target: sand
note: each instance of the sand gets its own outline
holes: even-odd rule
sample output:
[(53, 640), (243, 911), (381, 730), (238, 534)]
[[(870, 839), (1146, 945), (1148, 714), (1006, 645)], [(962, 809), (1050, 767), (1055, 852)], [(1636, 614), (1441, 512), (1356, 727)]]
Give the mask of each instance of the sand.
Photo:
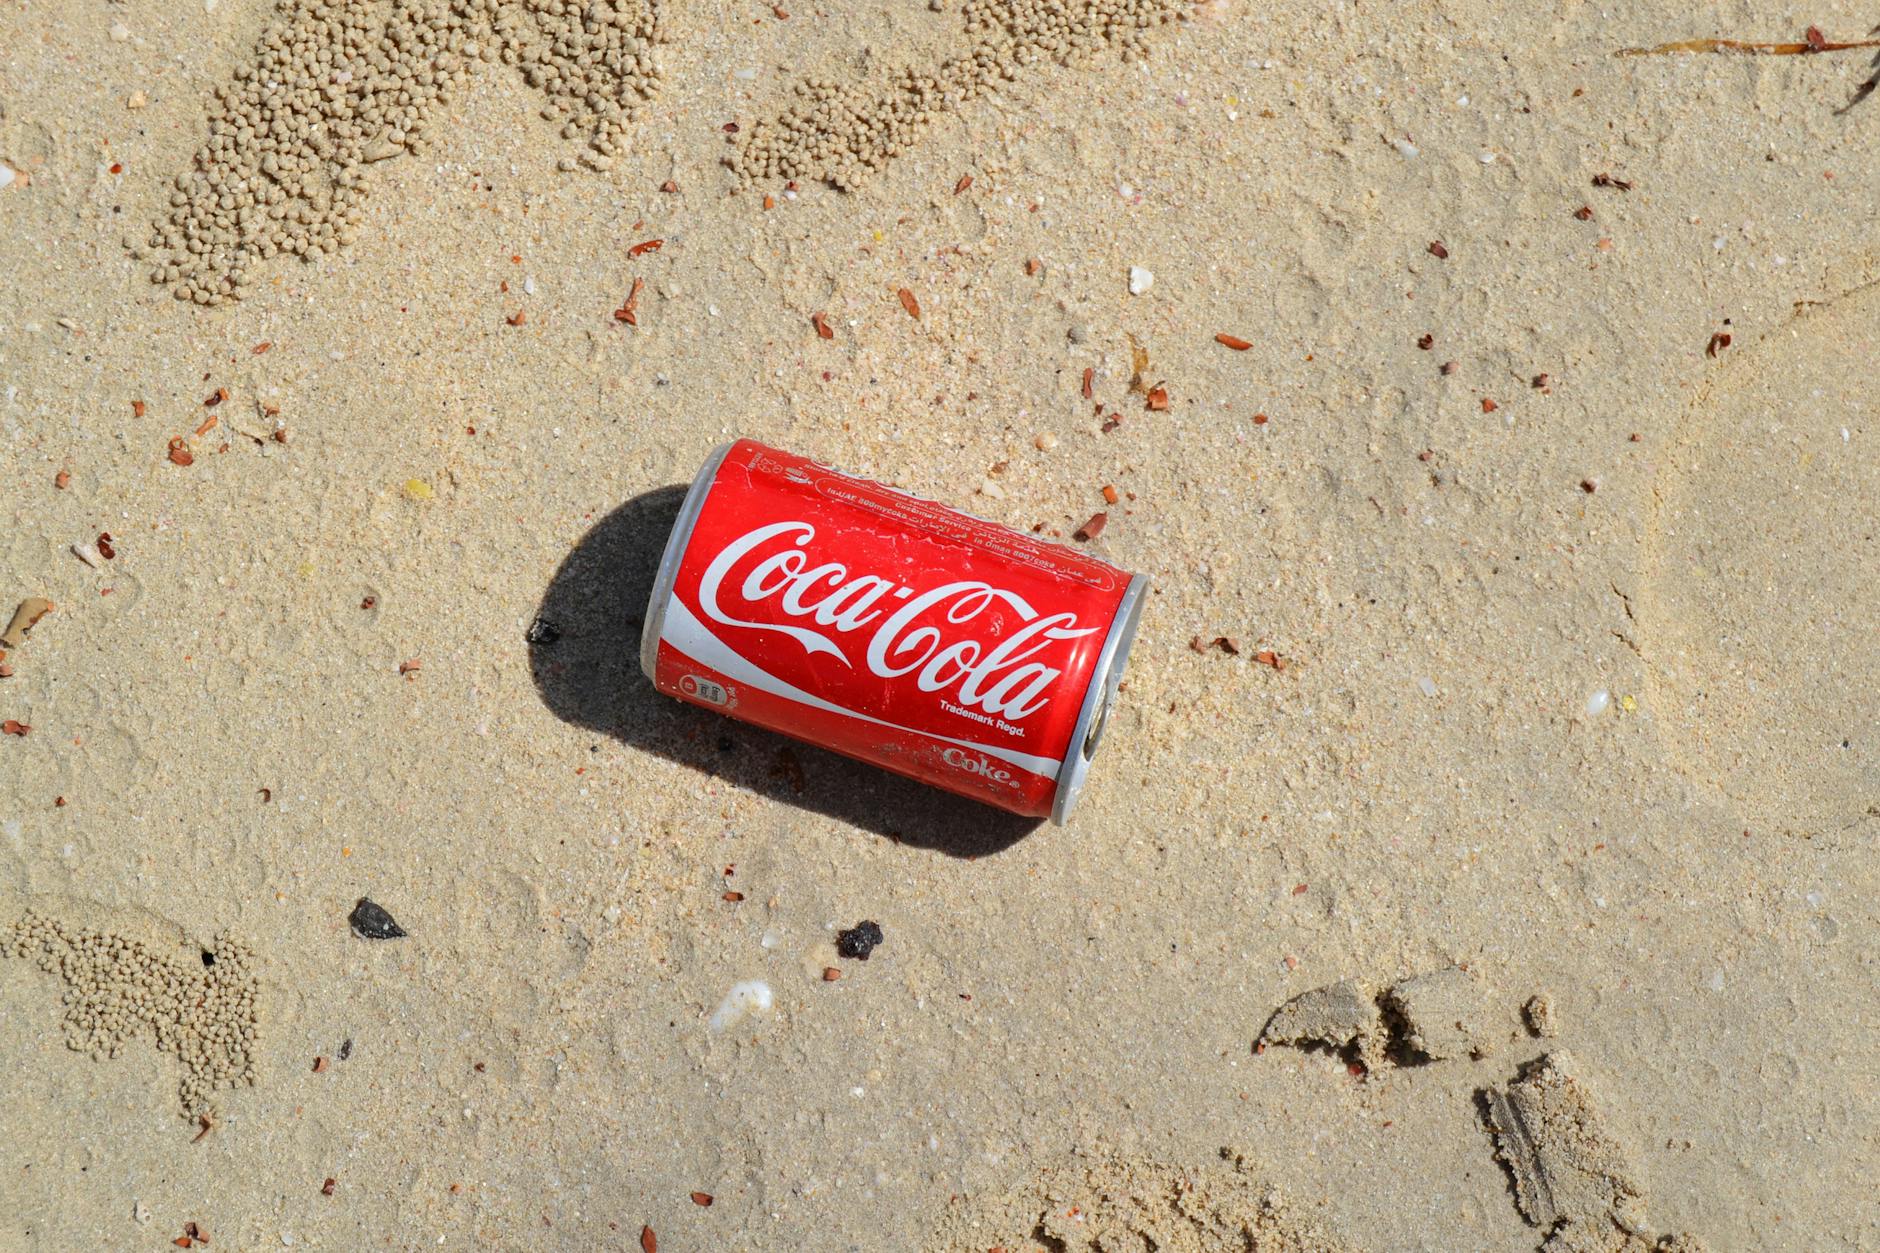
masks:
[[(1721, 1249), (1880, 1247), (1880, 1065), (1875, 1064), (1880, 552), (1872, 347), (1880, 333), (1880, 101), (1850, 105), (1871, 55), (1613, 57), (1616, 48), (1697, 36), (1858, 38), (1875, 14), (1839, 0), (1801, 14), (1759, 1), (1707, 14), (1573, 6), (1205, 4), (1140, 35), (1140, 57), (1094, 47), (942, 108), (853, 190), (745, 178), (725, 163), (812, 78), (874, 97), (962, 52), (959, 5), (661, 5), (652, 96), (620, 130), (496, 57), (428, 109), (421, 154), (372, 152), (343, 242), (247, 262), (239, 301), (181, 302), (138, 256), (275, 10), (266, 0), (10, 5), (0, 32), (0, 621), (30, 596), (55, 603), (0, 665), (0, 929), (40, 916), (175, 978), (205, 949), (252, 952), (254, 1046), (207, 1099), (141, 1009), (115, 1057), (74, 1048), (64, 981), (29, 958), (0, 958), (0, 1249), (166, 1248), (195, 1222), (217, 1248), (640, 1248), (899, 1250), (946, 1244), (962, 1214), (1016, 1242), (1037, 1197), (1082, 1191), (1125, 1232), (1163, 1221), (1198, 1179), (1212, 1230), (1376, 1250), (1537, 1249), (1477, 1102), (1544, 1054), (1571, 1053), (1658, 1232)], [(677, 493), (712, 446), (746, 434), (1063, 541), (1103, 510), (1092, 551), (1155, 580), (1119, 706), (1072, 825), (1033, 827), (657, 697), (637, 672), (638, 616)], [(1371, 987), (1465, 966), (1507, 1025), (1490, 1053), (1361, 1068), (1332, 1051), (1252, 1046), (1280, 1005), (1345, 978)], [(834, 935), (866, 918), (885, 936), (866, 964), (837, 957)], [(370, 941), (347, 925), (365, 896), (408, 934)], [(1519, 1007), (1540, 994), (1552, 1036), (1521, 1032)]]

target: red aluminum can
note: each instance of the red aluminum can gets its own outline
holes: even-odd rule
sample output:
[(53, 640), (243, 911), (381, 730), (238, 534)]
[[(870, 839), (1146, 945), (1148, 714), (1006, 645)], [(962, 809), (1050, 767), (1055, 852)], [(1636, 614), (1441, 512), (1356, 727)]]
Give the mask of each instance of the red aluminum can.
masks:
[(664, 552), (644, 626), (640, 660), (657, 689), (667, 694), (1015, 812), (1064, 822), (1084, 785), (1140, 616), (1148, 580), (1085, 556), (748, 439), (717, 448), (694, 480)]

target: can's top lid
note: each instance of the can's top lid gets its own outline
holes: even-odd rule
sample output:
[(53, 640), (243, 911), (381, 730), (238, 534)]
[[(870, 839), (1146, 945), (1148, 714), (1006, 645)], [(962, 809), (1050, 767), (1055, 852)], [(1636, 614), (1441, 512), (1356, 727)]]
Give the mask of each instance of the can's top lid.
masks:
[(1134, 575), (1118, 607), (1117, 615), (1099, 654), (1061, 767), (1052, 813), (1053, 823), (1063, 826), (1082, 791), (1092, 759), (1107, 724), (1107, 718), (1137, 630), (1149, 581), (1145, 575)]

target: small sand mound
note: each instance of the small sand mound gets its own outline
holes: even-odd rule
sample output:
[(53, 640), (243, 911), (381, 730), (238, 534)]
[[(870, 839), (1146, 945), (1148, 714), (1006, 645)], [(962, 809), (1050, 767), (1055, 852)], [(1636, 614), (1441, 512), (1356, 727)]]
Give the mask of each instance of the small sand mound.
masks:
[(797, 87), (798, 100), (778, 115), (759, 122), (743, 135), (732, 165), (744, 181), (795, 179), (826, 181), (843, 190), (857, 186), (916, 141), (936, 115), (955, 110), (1027, 68), (1042, 64), (1071, 65), (1112, 49), (1129, 60), (1147, 53), (1147, 33), (1175, 19), (1188, 5), (1175, 0), (970, 0), (964, 5), (965, 49), (934, 66), (901, 68), (886, 84), (841, 83), (821, 78), (804, 79)]
[(1078, 1161), (1061, 1168), (1044, 1170), (1026, 1186), (1005, 1196), (966, 1198), (952, 1205), (925, 1247), (928, 1253), (982, 1253), (1001, 1246), (1009, 1253), (1102, 1253), (1122, 1249), (1152, 1249), (1162, 1253), (1341, 1253), (1349, 1247), (1328, 1237), (1317, 1225), (1289, 1211), (1278, 1193), (1249, 1174), (1241, 1157), (1223, 1149), (1220, 1160), (1187, 1170), (1153, 1162), (1107, 1158)]
[(259, 262), (287, 252), (310, 260), (350, 242), (361, 215), (369, 165), (423, 148), (433, 117), (480, 63), (500, 56), (549, 98), (545, 114), (563, 123), (562, 137), (586, 141), (585, 163), (596, 169), (609, 165), (643, 102), (651, 98), (659, 77), (650, 52), (664, 38), (659, 0), (600, 0), (575, 6), (556, 0), (284, 0), (246, 65), (215, 96), (207, 142), (196, 154), (192, 168), (173, 179), (168, 219), (157, 224), (141, 255), (153, 261), (152, 281), (171, 284), (177, 298), (211, 306), (239, 296)]
[(178, 1092), (185, 1115), (208, 1109), (215, 1091), (254, 1083), (257, 1034), (257, 984), (252, 950), (226, 935), (218, 936), (202, 963), (177, 960), (124, 936), (65, 924), (30, 910), (0, 937), (0, 956), (26, 957), (61, 980), (66, 987), (64, 1024), (67, 1047), (99, 1059), (118, 1056), (127, 1042), (148, 1036), (159, 1050), (176, 1056), (184, 1068)]
[(1497, 1155), (1510, 1174), (1517, 1206), (1528, 1223), (1549, 1231), (1542, 1248), (1550, 1253), (1701, 1253), (1702, 1245), (1689, 1235), (1655, 1237), (1648, 1231), (1646, 1194), (1619, 1139), (1611, 1130), (1570, 1053), (1558, 1051), (1540, 1058), (1504, 1089), (1490, 1089), (1480, 1094)]

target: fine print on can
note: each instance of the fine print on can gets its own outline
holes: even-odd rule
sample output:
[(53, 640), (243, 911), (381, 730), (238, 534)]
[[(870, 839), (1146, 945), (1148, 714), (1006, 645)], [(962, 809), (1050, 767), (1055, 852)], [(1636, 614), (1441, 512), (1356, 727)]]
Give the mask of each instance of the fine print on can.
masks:
[(716, 449), (692, 484), (664, 554), (646, 619), (640, 660), (656, 687), (667, 694), (1012, 811), (1064, 822), (1084, 784), (1140, 615), (1147, 581), (1101, 561), (764, 445), (745, 439)]

